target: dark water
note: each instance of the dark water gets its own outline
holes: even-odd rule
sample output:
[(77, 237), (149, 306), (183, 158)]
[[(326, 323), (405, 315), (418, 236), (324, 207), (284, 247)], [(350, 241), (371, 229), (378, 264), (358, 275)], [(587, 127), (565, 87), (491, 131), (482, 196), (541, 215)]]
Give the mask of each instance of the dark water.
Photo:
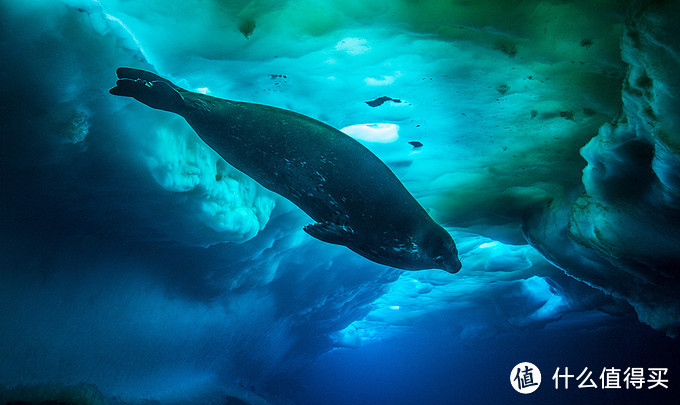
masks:
[[(525, 333), (521, 332), (506, 333), (491, 339), (463, 342), (444, 341), (436, 336), (411, 334), (386, 342), (371, 344), (355, 351), (337, 350), (324, 355), (304, 375), (305, 393), (296, 397), (298, 404), (324, 403), (329, 404), (454, 404), (458, 403), (475, 404), (505, 403), (509, 404), (642, 403), (672, 404), (676, 402), (680, 387), (676, 381), (680, 376), (676, 369), (680, 356), (680, 343), (628, 320), (597, 327), (590, 330), (564, 328)], [(650, 390), (648, 383), (641, 389), (624, 389), (623, 372), (627, 367), (668, 368), (668, 389), (657, 387)], [(541, 370), (542, 380), (540, 387), (531, 394), (519, 394), (510, 385), (510, 372), (516, 364), (525, 361), (535, 364)], [(604, 367), (621, 369), (620, 389), (604, 389), (600, 375)], [(558, 366), (562, 375), (566, 366), (573, 375), (568, 389), (564, 389), (563, 379), (559, 381), (559, 389), (555, 389), (553, 376)], [(577, 378), (586, 367), (593, 372), (591, 377), (599, 388), (579, 388)]]

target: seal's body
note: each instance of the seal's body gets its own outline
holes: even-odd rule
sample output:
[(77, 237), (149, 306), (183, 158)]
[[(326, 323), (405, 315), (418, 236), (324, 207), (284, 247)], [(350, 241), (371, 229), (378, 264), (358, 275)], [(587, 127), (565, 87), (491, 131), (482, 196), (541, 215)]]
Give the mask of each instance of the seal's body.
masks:
[(290, 111), (263, 105), (225, 100), (185, 90), (152, 73), (135, 69), (121, 68), (117, 71), (119, 79), (115, 87), (110, 90), (112, 94), (132, 97), (154, 108), (170, 111), (183, 116), (204, 142), (233, 166), (267, 188), (288, 199), (317, 222), (304, 228), (307, 233), (325, 242), (342, 245), (375, 262), (407, 270), (438, 268), (454, 273), (461, 268), (454, 242), (446, 231), (434, 222), (385, 164), (361, 144), (338, 130), (311, 118)]

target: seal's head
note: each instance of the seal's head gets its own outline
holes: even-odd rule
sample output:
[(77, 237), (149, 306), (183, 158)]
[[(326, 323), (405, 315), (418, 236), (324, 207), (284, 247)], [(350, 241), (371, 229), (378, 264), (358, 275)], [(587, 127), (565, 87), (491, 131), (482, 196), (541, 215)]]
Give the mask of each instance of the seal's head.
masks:
[(455, 244), (450, 235), (439, 225), (431, 223), (435, 226), (430, 226), (418, 233), (409, 235), (398, 235), (384, 236), (380, 239), (372, 240), (371, 243), (358, 245), (348, 243), (346, 246), (365, 257), (371, 260), (388, 266), (406, 270), (442, 269), (450, 273), (457, 273), (462, 267)]
[(424, 268), (432, 268), (441, 269), (451, 273), (456, 273), (461, 269), (462, 265), (458, 257), (458, 252), (454, 242), (449, 233), (438, 225), (432, 228), (418, 238), (418, 259), (422, 264)]

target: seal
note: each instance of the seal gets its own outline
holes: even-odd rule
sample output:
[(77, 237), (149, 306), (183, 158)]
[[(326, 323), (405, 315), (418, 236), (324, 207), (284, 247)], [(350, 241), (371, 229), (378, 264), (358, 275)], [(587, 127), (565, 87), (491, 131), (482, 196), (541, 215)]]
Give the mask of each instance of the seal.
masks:
[(386, 165), (360, 143), (338, 130), (312, 118), (290, 111), (269, 106), (228, 100), (188, 91), (153, 73), (131, 68), (118, 68), (116, 86), (109, 90), (112, 95), (132, 97), (150, 107), (175, 113), (183, 116), (203, 141), (229, 163), (268, 189), (293, 202), (316, 222), (305, 227), (304, 231), (321, 241), (345, 246), (368, 259), (381, 264), (405, 270), (441, 269), (455, 274), (461, 267), (455, 244), (450, 235), (432, 219)]

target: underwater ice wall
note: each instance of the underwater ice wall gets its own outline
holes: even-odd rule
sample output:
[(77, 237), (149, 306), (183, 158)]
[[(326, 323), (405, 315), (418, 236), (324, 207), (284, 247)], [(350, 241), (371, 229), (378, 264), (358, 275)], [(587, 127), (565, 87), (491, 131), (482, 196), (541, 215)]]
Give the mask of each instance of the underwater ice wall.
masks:
[(311, 246), (300, 226), (307, 220), (243, 175), (234, 170), (193, 137), (181, 120), (113, 101), (107, 90), (115, 81), (115, 68), (123, 64), (151, 69), (138, 42), (121, 21), (103, 11), (97, 1), (1, 1), (0, 6), (0, 80), (3, 91), (0, 108), (4, 122), (0, 132), (0, 212), (0, 389), (37, 385), (7, 395), (33, 394), (11, 398), (0, 392), (0, 400), (55, 400), (62, 384), (93, 383), (108, 396), (115, 394), (128, 403), (147, 403), (148, 398), (169, 403), (224, 403), (224, 395), (231, 394), (256, 404), (265, 402), (250, 386), (273, 380), (332, 347), (328, 335), (369, 312), (370, 304), (395, 277), (391, 269), (373, 267), (332, 247), (320, 251)]
[(580, 151), (588, 163), (583, 172), (584, 192), (570, 201), (555, 201), (541, 224), (546, 229), (540, 232), (530, 224), (527, 230), (530, 239), (544, 254), (571, 275), (616, 296), (624, 298), (634, 306), (641, 320), (674, 336), (680, 329), (680, 300), (677, 293), (680, 283), (680, 115), (680, 31), (676, 22), (680, 12), (680, 4), (672, 1), (660, 2), (640, 2), (632, 6), (627, 19), (621, 45), (622, 56), (628, 67), (622, 91), (623, 111), (615, 121), (602, 127), (597, 135)]

